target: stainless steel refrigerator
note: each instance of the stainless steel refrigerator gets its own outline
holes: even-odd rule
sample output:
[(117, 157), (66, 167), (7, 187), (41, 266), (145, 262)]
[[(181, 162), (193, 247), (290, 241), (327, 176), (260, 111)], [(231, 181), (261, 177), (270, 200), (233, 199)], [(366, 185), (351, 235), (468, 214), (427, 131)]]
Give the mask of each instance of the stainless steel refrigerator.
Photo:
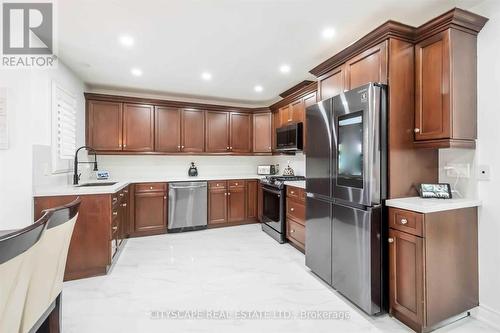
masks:
[(376, 83), (370, 83), (313, 105), (306, 110), (307, 132), (306, 169), (306, 265), (316, 274), (368, 314), (376, 314), (383, 311), (385, 284), (384, 268), (385, 252), (381, 242), (385, 232), (382, 224), (383, 202), (386, 197), (387, 178), (386, 173), (387, 147), (386, 86)]

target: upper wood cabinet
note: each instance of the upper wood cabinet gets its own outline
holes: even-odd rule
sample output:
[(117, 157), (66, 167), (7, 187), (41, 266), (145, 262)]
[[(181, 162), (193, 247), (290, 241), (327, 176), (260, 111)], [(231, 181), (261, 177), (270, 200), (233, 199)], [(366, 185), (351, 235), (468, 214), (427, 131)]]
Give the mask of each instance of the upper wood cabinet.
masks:
[(337, 95), (343, 92), (345, 87), (344, 80), (344, 67), (345, 66), (341, 65), (328, 73), (320, 77), (318, 80), (319, 81), (318, 88), (320, 99), (323, 100)]
[(154, 147), (154, 107), (150, 105), (128, 104), (124, 104), (123, 109), (123, 150), (128, 151), (153, 151)]
[(206, 111), (206, 136), (205, 140), (206, 144), (206, 152), (212, 152), (216, 153), (227, 152), (230, 150), (229, 139), (230, 125), (230, 113), (226, 112), (210, 111)]
[(304, 100), (301, 98), (290, 104), (290, 111), (289, 109), (291, 122), (303, 122), (305, 117), (305, 113)]
[(419, 42), (415, 47), (415, 66), (416, 70), (415, 81), (415, 138), (417, 147), (430, 148), (447, 148), (451, 147), (474, 148), (477, 135), (476, 86), (477, 67), (476, 58), (476, 36), (460, 30), (448, 29)]
[(247, 153), (251, 152), (252, 148), (252, 142), (251, 138), (252, 132), (252, 115), (248, 113), (230, 112), (230, 151), (238, 153)]
[(344, 65), (345, 71), (345, 90), (349, 90), (371, 82), (387, 83), (388, 73), (388, 57), (387, 46), (388, 42), (385, 41), (377, 45), (348, 60)]
[(181, 148), (182, 152), (203, 152), (205, 145), (205, 112), (203, 111), (187, 109), (182, 109), (181, 134), (182, 132)]
[(160, 152), (170, 152), (172, 153), (181, 151), (181, 118), (182, 114), (180, 109), (171, 107), (165, 107), (159, 106), (155, 108), (155, 151)]
[(87, 144), (98, 151), (122, 151), (122, 129), (123, 105), (122, 103), (102, 101), (88, 101), (87, 107), (88, 111), (87, 116)]
[(303, 148), (305, 152), (306, 150), (307, 142), (307, 136), (306, 134), (308, 130), (308, 127), (306, 119), (306, 108), (317, 103), (317, 94), (318, 93), (314, 92), (313, 93), (306, 95), (303, 99), (304, 112), (303, 113), (303, 122), (304, 124), (303, 129), (304, 133), (303, 138)]
[(287, 124), (292, 121), (292, 114), (290, 111), (290, 105), (286, 105), (278, 110), (278, 118), (279, 120), (277, 128), (278, 128)]
[(272, 113), (259, 113), (253, 115), (253, 152), (258, 153), (270, 153), (272, 150)]

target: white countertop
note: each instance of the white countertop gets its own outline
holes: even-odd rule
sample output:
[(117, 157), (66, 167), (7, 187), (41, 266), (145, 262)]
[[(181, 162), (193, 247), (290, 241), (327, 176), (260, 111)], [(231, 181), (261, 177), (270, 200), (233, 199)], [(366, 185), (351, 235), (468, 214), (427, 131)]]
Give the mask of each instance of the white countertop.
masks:
[(304, 181), (285, 181), (283, 185), (296, 187), (304, 189), (306, 188), (306, 182)]
[[(115, 180), (111, 179), (102, 181), (103, 182), (117, 182), (116, 184), (108, 186), (77, 187), (72, 185), (58, 186), (47, 186), (35, 188), (33, 195), (35, 197), (55, 196), (76, 195), (112, 194), (117, 192), (131, 183), (165, 182), (200, 181), (242, 179), (260, 179), (264, 177), (262, 176), (254, 174), (255, 175), (241, 175), (219, 176), (201, 176), (195, 177), (181, 176), (177, 176), (154, 178), (142, 178), (122, 180)], [(92, 180), (87, 182), (99, 182), (99, 181)], [(81, 182), (81, 184), (85, 184), (86, 182)]]
[(473, 207), (481, 206), (482, 202), (477, 199), (425, 199), (418, 197), (410, 197), (406, 198), (391, 199), (386, 200), (386, 206), (403, 209), (414, 211), (422, 213), (430, 213), (442, 211)]

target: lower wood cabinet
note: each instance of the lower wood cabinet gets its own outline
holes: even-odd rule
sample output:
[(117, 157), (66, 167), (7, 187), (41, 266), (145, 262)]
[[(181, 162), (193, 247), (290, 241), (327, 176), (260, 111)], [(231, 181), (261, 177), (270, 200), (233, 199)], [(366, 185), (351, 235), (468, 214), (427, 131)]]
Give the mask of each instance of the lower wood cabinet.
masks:
[(287, 186), (286, 189), (286, 236), (288, 241), (290, 242), (303, 252), (305, 251), (305, 225), (306, 221), (305, 216), (305, 190), (301, 188), (291, 186)]
[(214, 226), (228, 224), (233, 224), (243, 222), (255, 222), (257, 219), (257, 180), (230, 180), (228, 181), (210, 181), (208, 195), (208, 222), (209, 226)]
[(462, 314), (478, 305), (478, 279), (477, 208), (466, 208), (425, 214), (394, 208), (389, 208), (389, 239), (390, 313), (417, 332), (428, 331), (450, 318)]
[(134, 198), (133, 201), (131, 217), (131, 236), (144, 236), (165, 233), (167, 229), (167, 192), (167, 183), (143, 183), (133, 185), (134, 188), (133, 193)]

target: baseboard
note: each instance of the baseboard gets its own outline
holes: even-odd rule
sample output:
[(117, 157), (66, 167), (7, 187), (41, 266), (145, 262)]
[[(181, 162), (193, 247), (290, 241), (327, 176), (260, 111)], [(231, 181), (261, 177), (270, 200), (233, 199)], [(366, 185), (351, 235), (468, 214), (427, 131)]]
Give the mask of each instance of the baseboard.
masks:
[(483, 305), (480, 305), (470, 311), (472, 316), (477, 319), (481, 321), (485, 322), (491, 326), (496, 327), (494, 328), (500, 329), (500, 312)]

